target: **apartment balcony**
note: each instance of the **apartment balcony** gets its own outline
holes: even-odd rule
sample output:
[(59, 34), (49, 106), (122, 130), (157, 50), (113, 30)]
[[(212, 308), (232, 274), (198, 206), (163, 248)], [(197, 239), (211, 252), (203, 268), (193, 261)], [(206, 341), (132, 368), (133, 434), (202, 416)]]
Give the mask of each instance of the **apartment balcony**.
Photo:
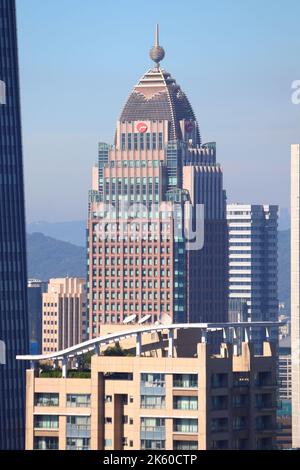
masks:
[(158, 426), (156, 427), (141, 427), (140, 434), (140, 439), (143, 440), (165, 440), (165, 428), (164, 426), (160, 427)]
[(81, 425), (67, 424), (66, 427), (66, 436), (72, 438), (76, 437), (77, 438), (90, 438), (91, 436), (91, 431), (90, 426)]
[(164, 386), (153, 386), (145, 385), (141, 384), (140, 389), (140, 393), (141, 395), (150, 396), (165, 396), (166, 394), (166, 390)]

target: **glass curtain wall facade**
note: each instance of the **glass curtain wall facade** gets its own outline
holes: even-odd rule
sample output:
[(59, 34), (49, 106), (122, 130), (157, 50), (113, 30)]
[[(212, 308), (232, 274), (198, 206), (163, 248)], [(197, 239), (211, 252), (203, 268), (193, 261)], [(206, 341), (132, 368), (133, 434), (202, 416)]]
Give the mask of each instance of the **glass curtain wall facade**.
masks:
[(0, 109), (0, 339), (1, 343), (0, 374), (0, 449), (24, 449), (25, 428), (24, 424), (25, 414), (25, 370), (26, 364), (16, 360), (16, 355), (28, 353), (29, 344), (27, 318), (27, 297), (25, 227), (21, 129), (18, 65), (17, 36), (15, 0), (0, 0), (0, 82), (1, 86)]

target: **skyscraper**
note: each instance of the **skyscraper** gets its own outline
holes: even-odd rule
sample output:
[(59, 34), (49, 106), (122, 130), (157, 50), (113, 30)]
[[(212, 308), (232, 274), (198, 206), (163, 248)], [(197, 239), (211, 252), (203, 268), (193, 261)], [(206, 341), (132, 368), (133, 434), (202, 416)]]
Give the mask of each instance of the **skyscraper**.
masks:
[[(101, 324), (122, 323), (127, 317), (154, 322), (158, 320), (179, 322), (196, 321), (226, 321), (228, 312), (227, 287), (227, 250), (226, 197), (223, 188), (222, 169), (216, 162), (216, 147), (214, 143), (202, 144), (197, 120), (188, 99), (171, 75), (159, 66), (165, 55), (164, 50), (159, 44), (157, 27), (156, 44), (150, 51), (150, 56), (156, 65), (146, 72), (130, 94), (118, 120), (114, 145), (100, 143), (98, 161), (93, 171), (93, 184), (89, 196), (88, 239), (88, 297), (90, 338), (99, 335)], [(195, 226), (190, 224), (192, 216)]]
[[(278, 289), (277, 230), (278, 206), (272, 205), (231, 204), (227, 205), (227, 216), (229, 231), (229, 321), (276, 321), (278, 317)], [(253, 339), (256, 331), (252, 331)], [(263, 339), (258, 336), (257, 341)]]
[(299, 202), (300, 198), (300, 144), (294, 144), (291, 148), (291, 342), (292, 364), (292, 443), (294, 448), (300, 448), (300, 312), (299, 308), (300, 302), (300, 206)]
[(24, 447), (25, 389), (25, 365), (16, 360), (16, 355), (28, 351), (27, 298), (24, 204), (21, 131), (17, 41), (15, 0), (0, 0), (0, 81), (1, 85), (0, 112), (0, 337), (2, 354), (0, 359), (0, 449), (20, 449)]

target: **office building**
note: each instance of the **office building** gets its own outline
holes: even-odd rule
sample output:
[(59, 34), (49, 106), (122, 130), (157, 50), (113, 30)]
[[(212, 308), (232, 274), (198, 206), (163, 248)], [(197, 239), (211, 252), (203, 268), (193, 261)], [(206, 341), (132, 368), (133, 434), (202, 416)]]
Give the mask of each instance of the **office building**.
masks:
[(43, 353), (48, 354), (74, 345), (80, 343), (86, 339), (87, 331), (86, 296), (86, 284), (84, 279), (76, 278), (59, 278), (57, 279), (50, 279), (47, 292), (43, 294), (42, 303), (43, 318), (42, 333)]
[[(227, 216), (229, 235), (229, 321), (276, 321), (278, 317), (278, 271), (277, 248), (277, 230), (278, 206), (271, 205), (228, 204), (227, 209)], [(254, 339), (262, 340), (254, 329), (251, 333)]]
[(23, 174), (20, 104), (16, 15), (15, 0), (0, 0), (0, 156), (0, 332), (0, 450), (15, 450), (24, 448), (25, 390), (25, 365), (15, 360), (16, 355), (29, 350), (27, 307), (27, 283)]
[[(156, 43), (149, 54), (156, 65), (146, 72), (131, 92), (117, 122), (114, 145), (100, 143), (98, 161), (93, 170), (93, 184), (89, 196), (87, 263), (88, 267), (88, 286), (89, 334), (91, 338), (98, 336), (103, 325), (122, 323), (126, 318), (134, 316), (142, 320), (147, 316), (153, 323), (163, 317), (175, 322), (216, 321), (227, 321), (228, 310), (226, 197), (223, 187), (223, 172), (216, 160), (216, 147), (214, 143), (202, 144), (197, 120), (186, 95), (170, 74), (159, 65), (164, 56), (164, 49), (158, 44), (158, 29)], [(189, 222), (193, 215), (194, 228)]]
[(42, 311), (43, 313), (42, 304), (42, 295), (47, 289), (47, 283), (37, 279), (29, 279), (27, 284), (28, 302), (29, 331), (29, 342), (30, 354), (37, 354), (42, 353)]

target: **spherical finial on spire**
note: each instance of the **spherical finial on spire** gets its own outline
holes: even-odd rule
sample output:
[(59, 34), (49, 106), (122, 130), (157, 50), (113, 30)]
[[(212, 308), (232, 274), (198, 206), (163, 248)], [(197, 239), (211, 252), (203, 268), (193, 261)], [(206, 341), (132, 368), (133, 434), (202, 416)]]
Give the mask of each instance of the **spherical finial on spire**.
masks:
[(150, 58), (159, 66), (160, 61), (162, 61), (163, 60), (165, 56), (165, 52), (163, 48), (159, 45), (159, 27), (157, 23), (156, 28), (156, 39), (155, 46), (151, 48), (150, 53)]

